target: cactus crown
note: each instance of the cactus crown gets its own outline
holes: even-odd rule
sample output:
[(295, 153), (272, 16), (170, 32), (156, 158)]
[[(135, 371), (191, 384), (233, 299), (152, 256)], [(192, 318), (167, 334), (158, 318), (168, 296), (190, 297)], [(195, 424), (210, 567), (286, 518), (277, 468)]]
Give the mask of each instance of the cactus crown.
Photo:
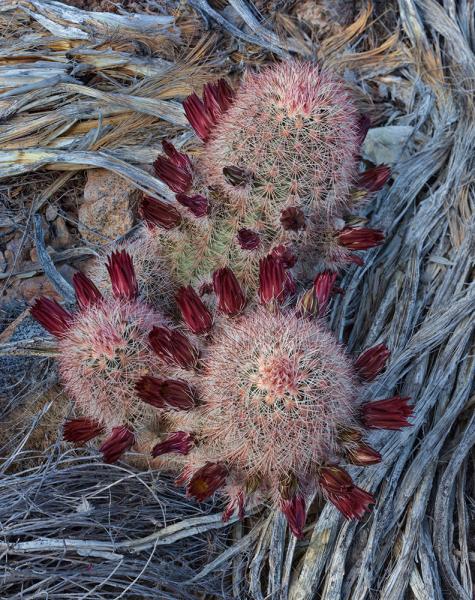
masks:
[(215, 332), (215, 339), (206, 356), (206, 374), (203, 384), (203, 400), (206, 411), (206, 424), (203, 435), (207, 443), (216, 446), (218, 457), (246, 471), (246, 476), (258, 476), (270, 479), (277, 488), (280, 480), (290, 473), (305, 473), (310, 469), (333, 458), (340, 429), (355, 427), (355, 382), (350, 362), (335, 342), (332, 335), (316, 322), (301, 320), (293, 313), (272, 312), (261, 309), (255, 309), (239, 319), (228, 323)]
[[(249, 74), (237, 91), (230, 108), (225, 112), (211, 132), (203, 152), (201, 163), (204, 178), (224, 191), (236, 210), (257, 215), (269, 225), (279, 230), (282, 210), (286, 206), (299, 208), (305, 216), (316, 213), (323, 217), (334, 212), (340, 203), (344, 202), (355, 174), (356, 156), (359, 149), (358, 113), (342, 82), (328, 72), (310, 64), (294, 62), (268, 67), (258, 74)], [(241, 170), (243, 181), (237, 183), (228, 176), (230, 167)]]

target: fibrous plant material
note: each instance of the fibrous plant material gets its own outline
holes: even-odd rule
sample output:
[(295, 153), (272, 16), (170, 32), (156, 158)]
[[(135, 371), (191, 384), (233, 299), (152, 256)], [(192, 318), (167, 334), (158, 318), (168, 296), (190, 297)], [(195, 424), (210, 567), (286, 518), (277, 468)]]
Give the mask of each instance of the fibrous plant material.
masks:
[[(156, 222), (170, 232), (163, 236), (163, 250), (177, 279), (182, 283), (199, 280), (221, 266), (230, 266), (245, 284), (256, 289), (259, 260), (279, 246), (284, 246), (295, 258), (294, 272), (302, 279), (310, 280), (322, 266), (334, 269), (349, 262), (363, 263), (353, 252), (373, 247), (383, 242), (382, 232), (363, 227), (364, 221), (353, 220), (350, 213), (357, 203), (383, 187), (390, 175), (389, 167), (381, 166), (358, 175), (359, 151), (369, 126), (369, 120), (358, 113), (350, 93), (342, 80), (321, 67), (303, 62), (287, 62), (266, 68), (260, 73), (247, 73), (240, 87), (234, 92), (225, 80), (204, 85), (202, 100), (195, 93), (184, 101), (185, 112), (202, 144), (194, 160), (166, 141), (163, 146), (165, 154), (155, 161), (156, 174), (177, 195), (175, 208), (161, 204), (162, 214)], [(153, 206), (153, 199), (146, 198), (144, 218)]]

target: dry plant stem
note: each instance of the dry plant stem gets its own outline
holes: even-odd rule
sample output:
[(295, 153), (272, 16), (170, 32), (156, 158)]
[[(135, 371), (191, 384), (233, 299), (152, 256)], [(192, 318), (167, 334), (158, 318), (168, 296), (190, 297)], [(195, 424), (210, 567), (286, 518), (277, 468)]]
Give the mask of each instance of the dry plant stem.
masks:
[(275, 516), (271, 513), (267, 517), (262, 526), (261, 535), (255, 549), (249, 569), (250, 580), (249, 589), (254, 599), (259, 600), (265, 600), (261, 590), (261, 569), (262, 571), (265, 556), (272, 537), (272, 531), (271, 524)]
[[(115, 544), (95, 540), (63, 539), (37, 538), (28, 542), (8, 543), (0, 542), (0, 550), (13, 554), (37, 552), (43, 553), (49, 550), (62, 549), (76, 552), (82, 556), (94, 556), (96, 552), (108, 552), (108, 558), (119, 559), (123, 556), (117, 553), (121, 551), (131, 553), (140, 552), (161, 545), (168, 545), (184, 538), (200, 534), (212, 529), (225, 527), (220, 514), (206, 516), (175, 523), (141, 539), (123, 541)], [(197, 575), (196, 579), (201, 578)]]
[(206, 565), (207, 566), (188, 582), (191, 584), (205, 577), (215, 570), (226, 564), (237, 555), (243, 552), (247, 551), (248, 547), (256, 540), (265, 524), (261, 523), (252, 528), (250, 532), (232, 545), (223, 553), (210, 563)]
[(269, 558), (269, 564), (271, 576), (268, 581), (267, 594), (269, 596), (276, 596), (280, 593), (281, 585), (282, 568), (284, 557), (286, 535), (287, 531), (285, 516), (280, 512), (275, 514), (272, 524), (272, 535), (270, 543)]
[(0, 345), (0, 355), (21, 356), (32, 356), (53, 357), (57, 356), (57, 344), (54, 342), (49, 342), (43, 338), (35, 338), (31, 339), (23, 340), (15, 342), (10, 342)]
[(42, 226), (42, 217), (36, 213), (33, 218), (35, 235), (36, 248), (39, 260), (47, 277), (51, 282), (57, 291), (68, 303), (75, 303), (75, 294), (72, 287), (60, 274), (56, 268), (53, 261), (46, 250), (44, 238), (44, 232)]
[(418, 546), (418, 560), (420, 564), (420, 572), (418, 568), (414, 569), (411, 575), (410, 585), (413, 593), (418, 600), (444, 600), (440, 579), (438, 573), (436, 560), (428, 531), (428, 527), (427, 520), (424, 520), (421, 526), (420, 535)]
[[(68, 263), (75, 260), (90, 257), (97, 257), (98, 253), (93, 249), (85, 247), (77, 247), (59, 251), (58, 251), (51, 255), (49, 255), (54, 264), (61, 263)], [(33, 263), (28, 270), (12, 271), (4, 273), (0, 273), (0, 280), (7, 279), (14, 277), (21, 279), (32, 277), (45, 272), (44, 267), (39, 263)]]
[(88, 39), (91, 29), (95, 33), (104, 33), (110, 28), (131, 32), (138, 32), (146, 30), (165, 31), (173, 25), (175, 19), (169, 15), (157, 16), (129, 14), (122, 15), (100, 12), (88, 12), (51, 0), (8, 0), (2, 4), (0, 11), (9, 11), (16, 8), (20, 8), (37, 20), (56, 36), (72, 39)]
[(153, 177), (143, 170), (104, 152), (72, 151), (65, 151), (41, 148), (18, 151), (0, 152), (0, 165), (5, 161), (11, 165), (3, 169), (0, 177), (14, 176), (47, 166), (63, 169), (74, 164), (74, 169), (92, 167), (110, 169), (133, 183), (147, 194), (160, 197), (164, 202), (171, 202), (173, 197), (169, 189), (157, 179)]
[[(241, 0), (238, 2), (235, 1), (231, 3), (245, 21), (248, 26), (254, 31), (256, 35), (251, 35), (244, 32), (227, 20), (217, 11), (212, 8), (206, 0), (191, 0), (190, 4), (210, 17), (233, 36), (246, 42), (260, 46), (269, 50), (283, 58), (287, 58), (290, 56), (286, 48), (286, 44), (279, 41), (276, 35), (265, 29), (258, 23), (245, 3)], [(288, 44), (290, 50), (297, 52), (302, 52), (289, 40)]]
[(452, 523), (452, 514), (456, 489), (454, 484), (463, 462), (475, 443), (475, 413), (471, 418), (457, 445), (457, 451), (449, 462), (441, 479), (436, 498), (434, 513), (436, 521), (434, 525), (434, 540), (435, 550), (444, 575), (444, 582), (450, 589), (453, 596), (464, 600), (470, 600), (472, 588), (470, 577), (465, 580), (465, 586), (461, 585), (452, 565), (449, 549), (450, 541), (449, 537), (450, 527)]
[[(205, 558), (223, 546), (221, 514), (206, 514), (211, 507), (193, 505), (162, 475), (159, 480), (151, 472), (137, 473), (121, 466), (109, 467), (99, 464), (91, 465), (91, 456), (75, 457), (64, 454), (58, 459), (58, 449), (50, 448), (59, 469), (30, 468), (0, 479), (1, 496), (9, 500), (9, 507), (0, 508), (2, 523), (3, 558), (8, 557), (2, 577), (2, 592), (13, 591), (24, 575), (30, 573), (31, 560), (36, 556), (39, 578), (29, 584), (33, 589), (51, 585), (53, 577), (41, 575), (51, 562), (57, 565), (57, 554), (67, 557), (61, 568), (61, 585), (70, 586), (81, 570), (81, 592), (99, 593), (112, 589), (124, 591), (121, 582), (123, 573), (127, 573), (127, 586), (137, 577), (137, 582), (132, 589), (141, 597), (156, 598), (158, 592), (162, 598), (176, 598), (173, 592), (178, 584), (185, 598), (196, 598), (196, 590), (218, 593), (217, 581), (211, 576), (193, 585), (193, 592), (183, 587), (183, 582), (193, 577), (206, 563)], [(42, 523), (35, 536), (30, 525), (19, 522), (11, 512), (16, 513), (22, 507), (41, 515)], [(79, 528), (82, 533), (72, 539), (47, 536), (54, 526)], [(91, 537), (98, 520), (108, 520), (109, 533), (104, 536), (102, 526), (96, 530), (101, 539)], [(140, 501), (139, 513), (130, 510), (130, 497)], [(17, 544), (20, 538), (32, 541)], [(92, 570), (87, 568), (93, 561), (96, 566)], [(158, 553), (161, 559), (154, 560)], [(23, 594), (28, 586), (23, 585)]]

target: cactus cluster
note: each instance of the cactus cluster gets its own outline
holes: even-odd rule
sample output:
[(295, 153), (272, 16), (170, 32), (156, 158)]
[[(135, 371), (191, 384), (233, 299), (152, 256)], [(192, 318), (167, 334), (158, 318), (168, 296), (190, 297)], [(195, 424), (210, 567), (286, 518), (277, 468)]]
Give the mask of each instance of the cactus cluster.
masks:
[(80, 444), (104, 435), (101, 449), (107, 462), (116, 461), (131, 448), (149, 452), (160, 468), (175, 470), (190, 497), (203, 501), (219, 490), (228, 498), (223, 520), (266, 499), (283, 512), (295, 537), (303, 536), (307, 497), (316, 491), (333, 503), (346, 518), (362, 518), (374, 498), (355, 485), (341, 464), (367, 466), (381, 461), (381, 455), (364, 441), (369, 428), (399, 429), (409, 425), (409, 398), (395, 397), (364, 403), (364, 386), (382, 371), (390, 353), (382, 343), (352, 359), (334, 337), (323, 320), (331, 297), (336, 290), (337, 268), (347, 262), (362, 262), (357, 252), (383, 243), (383, 234), (349, 213), (356, 202), (382, 187), (390, 175), (388, 167), (376, 167), (358, 175), (358, 152), (369, 124), (358, 113), (343, 83), (326, 71), (305, 63), (284, 63), (247, 76), (237, 92), (222, 80), (204, 87), (202, 100), (195, 93), (184, 102), (185, 112), (203, 144), (193, 159), (166, 141), (155, 165), (156, 173), (176, 195), (176, 204), (145, 197), (140, 208), (145, 222), (141, 236), (99, 263), (93, 281), (80, 273), (74, 277), (78, 308), (73, 314), (52, 300), (39, 299), (32, 309), (33, 316), (58, 338), (60, 374), (66, 391), (73, 397), (82, 416), (65, 423), (64, 439)]
[(164, 142), (164, 155), (158, 157), (155, 164), (156, 173), (176, 195), (176, 206), (167, 205), (151, 198), (145, 199), (143, 217), (167, 230), (161, 243), (172, 273), (179, 284), (201, 281), (217, 268), (229, 266), (248, 287), (257, 289), (258, 261), (283, 244), (295, 258), (293, 272), (299, 281), (309, 281), (322, 268), (336, 269), (348, 262), (363, 262), (355, 251), (371, 248), (383, 242), (382, 231), (365, 228), (363, 220), (354, 218), (350, 213), (357, 203), (382, 187), (390, 175), (390, 169), (383, 165), (358, 174), (359, 152), (369, 125), (368, 120), (359, 114), (343, 82), (325, 70), (307, 63), (291, 62), (265, 68), (260, 74), (248, 74), (236, 92), (223, 80), (205, 86), (202, 101), (195, 93), (184, 101), (185, 113), (202, 143), (193, 159)]

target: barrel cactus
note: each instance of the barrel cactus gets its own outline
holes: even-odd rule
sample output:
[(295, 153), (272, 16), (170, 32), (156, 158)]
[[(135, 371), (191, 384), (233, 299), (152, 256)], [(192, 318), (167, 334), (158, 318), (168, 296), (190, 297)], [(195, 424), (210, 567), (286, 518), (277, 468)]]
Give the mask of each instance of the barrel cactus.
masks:
[(354, 251), (370, 248), (383, 242), (383, 233), (351, 222), (350, 214), (357, 201), (380, 189), (391, 173), (385, 165), (358, 175), (360, 148), (368, 127), (367, 121), (359, 115), (352, 98), (343, 81), (326, 70), (305, 62), (288, 62), (267, 67), (259, 73), (247, 73), (241, 86), (234, 92), (224, 80), (204, 86), (202, 101), (195, 93), (184, 101), (185, 113), (202, 143), (193, 159), (168, 142), (164, 142), (164, 154), (158, 157), (155, 165), (156, 173), (176, 195), (176, 205), (169, 205), (150, 198), (145, 199), (146, 214), (154, 206), (160, 209), (162, 226), (168, 232), (162, 236), (163, 252), (177, 281), (184, 283), (205, 279), (217, 268), (229, 266), (248, 287), (257, 289), (259, 260), (282, 244), (295, 256), (294, 272), (302, 279), (310, 280), (323, 267), (335, 269), (348, 262), (362, 262)]
[[(322, 318), (334, 287), (335, 275), (329, 272), (319, 275), (294, 309), (286, 304), (287, 274), (277, 268), (270, 271), (263, 259), (259, 268), (259, 303), (248, 302), (242, 287), (228, 266), (213, 273), (214, 310), (204, 303), (192, 286), (182, 289), (180, 309), (186, 327), (205, 338), (200, 354), (185, 360), (200, 367), (196, 384), (197, 404), (188, 410), (171, 414), (167, 425), (170, 431), (152, 452), (155, 457), (180, 453), (183, 468), (178, 482), (187, 486), (188, 495), (202, 502), (219, 489), (229, 499), (223, 518), (228, 519), (234, 511), (242, 515), (247, 507), (262, 500), (269, 500), (284, 513), (294, 534), (300, 538), (305, 521), (305, 497), (318, 490), (348, 518), (361, 518), (374, 500), (370, 494), (354, 485), (348, 473), (340, 466), (341, 462), (364, 466), (376, 464), (382, 457), (364, 441), (369, 428), (398, 429), (409, 425), (408, 418), (412, 412), (407, 399), (398, 397), (370, 402), (362, 402), (364, 383), (373, 379), (383, 370), (390, 352), (381, 344), (364, 352), (355, 360), (351, 359), (326, 327)], [(138, 387), (148, 385), (146, 377)]]
[(182, 377), (187, 373), (181, 366), (159, 358), (151, 346), (149, 337), (159, 331), (166, 331), (177, 338), (183, 334), (170, 328), (169, 320), (161, 313), (152, 309), (139, 298), (138, 285), (130, 255), (124, 250), (111, 253), (106, 264), (111, 279), (111, 293), (103, 295), (92, 280), (78, 272), (73, 279), (79, 309), (72, 314), (57, 302), (46, 298), (38, 298), (30, 311), (32, 316), (57, 338), (59, 373), (66, 392), (75, 402), (76, 410), (83, 416), (65, 422), (64, 437), (66, 441), (82, 444), (102, 435), (106, 436), (101, 448), (106, 462), (113, 462), (134, 445), (140, 445), (142, 436), (148, 437), (157, 427), (160, 416), (156, 409), (141, 400), (136, 389), (137, 382), (149, 372), (159, 373), (168, 386), (163, 388), (161, 409), (183, 409), (183, 399), (176, 397), (179, 387), (187, 397), (188, 403), (192, 401), (188, 384), (182, 383)]

